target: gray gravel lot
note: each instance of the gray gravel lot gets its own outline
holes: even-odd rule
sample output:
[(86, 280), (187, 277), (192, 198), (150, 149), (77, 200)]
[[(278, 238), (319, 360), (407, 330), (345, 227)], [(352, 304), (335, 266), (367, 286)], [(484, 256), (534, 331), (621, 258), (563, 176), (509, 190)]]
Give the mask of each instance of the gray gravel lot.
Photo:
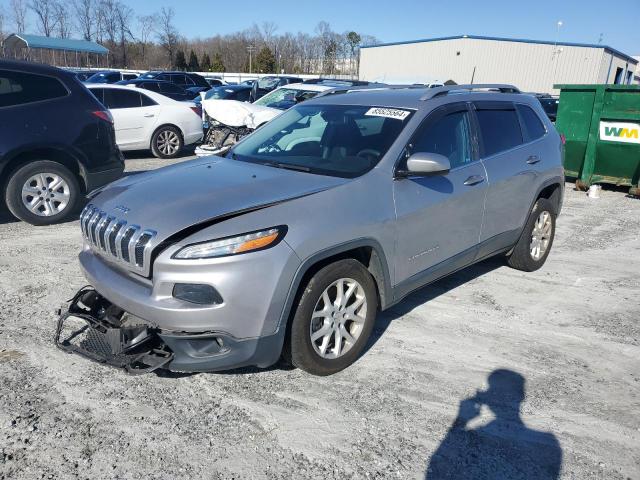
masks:
[[(134, 377), (57, 350), (51, 342), (56, 319), (53, 310), (85, 284), (76, 259), (81, 241), (77, 220), (51, 227), (31, 227), (0, 215), (0, 479), (80, 478), (97, 479), (181, 479), (424, 478), (429, 465), (456, 464), (465, 474), (457, 478), (496, 478), (553, 478), (553, 474), (536, 471), (536, 459), (560, 462), (562, 479), (640, 479), (640, 200), (627, 197), (622, 190), (605, 190), (597, 201), (567, 186), (565, 206), (558, 223), (556, 242), (546, 265), (535, 274), (511, 270), (498, 260), (486, 261), (421, 290), (379, 317), (369, 350), (354, 366), (334, 376), (319, 378), (279, 365), (267, 370), (247, 369), (225, 373), (186, 375), (154, 374)], [(127, 162), (127, 171), (151, 169), (169, 163), (132, 155)], [(464, 427), (455, 421), (460, 406), (465, 417), (470, 403), (462, 400), (478, 395), (473, 420)], [(491, 377), (509, 381), (488, 386), (488, 376), (499, 368), (508, 372)], [(527, 452), (510, 448), (523, 438), (531, 440)], [(522, 470), (507, 470), (513, 457), (524, 466)], [(526, 381), (526, 396), (519, 399), (518, 380)]]

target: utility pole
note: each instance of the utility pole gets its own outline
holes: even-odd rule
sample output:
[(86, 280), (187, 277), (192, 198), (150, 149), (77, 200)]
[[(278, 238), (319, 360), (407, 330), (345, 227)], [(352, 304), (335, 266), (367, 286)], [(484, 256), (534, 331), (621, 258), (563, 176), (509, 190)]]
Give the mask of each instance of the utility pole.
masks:
[(250, 45), (246, 47), (249, 53), (249, 72), (251, 75), (252, 71), (252, 54), (255, 50), (256, 47), (254, 45)]

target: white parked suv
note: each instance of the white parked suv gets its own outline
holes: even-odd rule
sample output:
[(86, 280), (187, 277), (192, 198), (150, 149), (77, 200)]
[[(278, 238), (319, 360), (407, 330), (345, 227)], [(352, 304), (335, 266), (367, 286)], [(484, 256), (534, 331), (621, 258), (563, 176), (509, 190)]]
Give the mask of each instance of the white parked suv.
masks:
[(177, 156), (185, 145), (193, 144), (201, 140), (203, 134), (200, 108), (189, 102), (178, 102), (158, 93), (129, 86), (107, 85), (87, 85), (90, 90), (109, 111), (113, 117), (117, 144), (121, 151), (140, 150), (150, 149), (155, 157), (162, 158), (172, 158)]

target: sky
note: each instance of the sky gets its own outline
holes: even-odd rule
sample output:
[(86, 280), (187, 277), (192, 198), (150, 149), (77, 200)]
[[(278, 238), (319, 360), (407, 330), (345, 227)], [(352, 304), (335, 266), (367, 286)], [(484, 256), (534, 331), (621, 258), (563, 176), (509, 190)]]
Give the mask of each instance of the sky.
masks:
[[(239, 2), (226, 2), (198, 0), (122, 0), (139, 14), (151, 14), (160, 10), (161, 6), (174, 7), (176, 28), (187, 38), (204, 37), (238, 31), (266, 21), (274, 22), (278, 27), (277, 33), (302, 31), (312, 33), (319, 20), (327, 21), (335, 32), (351, 30), (375, 36), (383, 42), (389, 42), (465, 34), (555, 41), (557, 36), (561, 42), (598, 43), (602, 33), (602, 43), (631, 55), (640, 55), (640, 0), (624, 0), (617, 2), (586, 0), (457, 0), (450, 2), (439, 0), (370, 0), (364, 1), (334, 0), (243, 0)], [(0, 0), (8, 11), (9, 0)], [(562, 22), (559, 34), (557, 24)]]

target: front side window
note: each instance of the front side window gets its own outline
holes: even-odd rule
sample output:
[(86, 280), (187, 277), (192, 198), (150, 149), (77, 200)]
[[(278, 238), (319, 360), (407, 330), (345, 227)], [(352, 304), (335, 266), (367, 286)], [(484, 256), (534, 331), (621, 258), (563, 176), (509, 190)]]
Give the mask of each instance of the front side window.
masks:
[[(319, 174), (349, 178), (354, 178), (363, 174), (375, 167), (396, 139), (413, 114), (410, 110), (374, 108), (366, 106), (332, 105), (297, 105), (257, 130), (235, 146), (230, 153), (231, 158), (242, 161), (264, 164), (280, 168), (286, 168)], [(365, 136), (357, 124), (370, 117), (384, 118), (379, 133)]]
[(426, 123), (421, 127), (412, 139), (409, 148), (409, 154), (421, 152), (440, 154), (448, 158), (452, 169), (473, 162), (471, 142), (471, 129), (468, 109), (461, 110), (445, 113), (436, 114), (433, 118), (427, 119)]
[(160, 87), (158, 83), (156, 82), (143, 82), (142, 84), (141, 82), (141, 87), (148, 90), (156, 92), (160, 92)]
[(140, 94), (136, 91), (121, 90), (108, 88), (104, 90), (104, 103), (107, 108), (114, 109), (135, 108), (141, 106), (141, 101)]
[(479, 104), (477, 108), (477, 114), (483, 147), (483, 156), (488, 157), (503, 152), (523, 144), (523, 138), (517, 113), (513, 104), (504, 102), (498, 105), (493, 105), (486, 108)]
[(28, 73), (3, 70), (0, 70), (0, 107), (12, 106), (64, 97), (68, 95), (66, 87), (56, 78)]

